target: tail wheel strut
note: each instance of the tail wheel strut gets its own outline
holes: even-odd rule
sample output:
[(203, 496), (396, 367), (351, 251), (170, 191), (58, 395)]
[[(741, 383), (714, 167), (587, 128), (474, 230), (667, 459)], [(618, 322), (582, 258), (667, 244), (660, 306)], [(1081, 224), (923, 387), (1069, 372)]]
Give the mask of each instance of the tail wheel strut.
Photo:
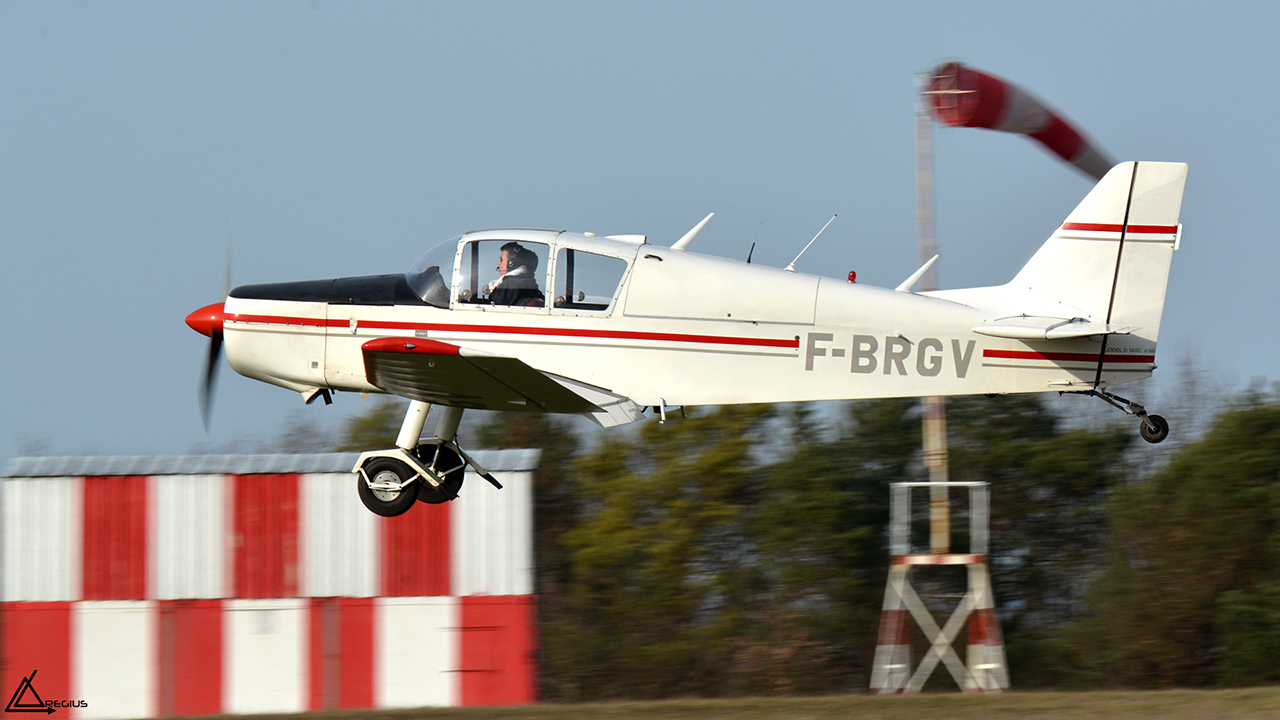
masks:
[(1140, 436), (1146, 441), (1153, 444), (1162, 442), (1168, 436), (1169, 430), (1168, 422), (1162, 416), (1155, 414), (1149, 414), (1143, 406), (1118, 395), (1103, 390), (1093, 389), (1086, 394), (1099, 398), (1127, 414), (1137, 416), (1140, 421)]

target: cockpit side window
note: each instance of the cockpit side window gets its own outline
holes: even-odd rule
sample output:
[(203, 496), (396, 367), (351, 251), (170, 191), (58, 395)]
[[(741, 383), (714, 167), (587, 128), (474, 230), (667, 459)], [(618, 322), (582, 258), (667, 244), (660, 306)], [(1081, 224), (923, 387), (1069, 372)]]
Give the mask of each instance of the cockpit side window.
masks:
[(512, 308), (546, 308), (546, 298), (544, 292), (548, 269), (549, 246), (543, 243), (494, 240), (470, 241), (464, 246), (459, 271), (457, 301), (464, 305), (487, 305)]
[(617, 292), (627, 268), (627, 262), (623, 259), (562, 247), (557, 253), (555, 276), (555, 295), (554, 306), (558, 311), (603, 312), (608, 310)]

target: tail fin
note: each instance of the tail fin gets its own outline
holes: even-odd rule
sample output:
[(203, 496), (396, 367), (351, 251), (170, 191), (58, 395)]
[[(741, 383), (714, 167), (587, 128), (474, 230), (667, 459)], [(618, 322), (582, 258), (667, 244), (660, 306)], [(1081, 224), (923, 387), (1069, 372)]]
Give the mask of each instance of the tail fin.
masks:
[(1126, 162), (1113, 167), (1084, 199), (1009, 284), (1016, 288), (1025, 288), (1075, 309), (1077, 316), (1094, 326), (1104, 325), (1116, 332), (1124, 332), (1156, 345), (1172, 255), (1180, 239), (1179, 217), (1187, 167), (1184, 163)]

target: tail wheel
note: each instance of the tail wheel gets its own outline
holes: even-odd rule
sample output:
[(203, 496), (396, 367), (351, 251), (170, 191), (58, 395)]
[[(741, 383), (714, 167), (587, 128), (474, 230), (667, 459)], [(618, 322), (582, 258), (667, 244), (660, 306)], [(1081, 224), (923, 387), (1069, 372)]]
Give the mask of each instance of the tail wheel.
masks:
[(425, 503), (436, 504), (447, 502), (456, 499), (463, 483), (466, 466), (458, 454), (447, 446), (439, 444), (418, 446), (418, 455), (423, 464), (438, 474), (442, 481), (439, 487), (433, 486), (424, 480), (419, 480), (419, 484), (417, 499)]
[(1167, 437), (1169, 432), (1169, 427), (1167, 422), (1161, 415), (1149, 415), (1140, 425), (1140, 434), (1143, 439), (1150, 443), (1159, 443)]
[[(363, 466), (364, 473), (357, 473), (358, 491), (361, 501), (372, 512), (383, 517), (393, 517), (401, 515), (410, 509), (417, 497), (421, 481), (412, 483), (402, 489), (377, 488), (376, 486), (397, 486), (414, 476), (413, 471), (404, 463), (393, 458), (379, 457), (371, 460)], [(376, 488), (370, 488), (371, 482)]]

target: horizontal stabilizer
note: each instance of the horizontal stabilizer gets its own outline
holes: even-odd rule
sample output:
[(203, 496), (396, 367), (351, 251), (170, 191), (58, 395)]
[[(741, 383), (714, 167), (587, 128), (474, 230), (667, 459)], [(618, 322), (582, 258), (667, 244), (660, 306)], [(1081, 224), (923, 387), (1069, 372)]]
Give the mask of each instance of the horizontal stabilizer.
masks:
[(1025, 340), (1052, 340), (1116, 334), (1128, 334), (1137, 328), (1130, 326), (1120, 326), (1094, 322), (1081, 318), (1060, 318), (1023, 315), (998, 319), (973, 328), (973, 332), (992, 337)]

